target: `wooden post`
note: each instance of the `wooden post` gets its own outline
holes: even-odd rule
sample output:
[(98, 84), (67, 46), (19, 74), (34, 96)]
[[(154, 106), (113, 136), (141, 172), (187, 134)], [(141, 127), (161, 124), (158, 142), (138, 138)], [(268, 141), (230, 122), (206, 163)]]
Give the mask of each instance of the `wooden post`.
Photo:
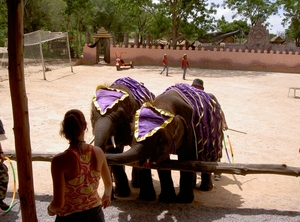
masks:
[(23, 56), (24, 52), (23, 17), (23, 9), (24, 5), (23, 0), (7, 0), (8, 16), (8, 44), (9, 80), (13, 114), (14, 125), (15, 147), (17, 160), (17, 164), (19, 184), (19, 191), (22, 219), (23, 222), (37, 222), (36, 208), (34, 194), (33, 178), (31, 156), (31, 150), (29, 130), (28, 106), (25, 87), (24, 66)]

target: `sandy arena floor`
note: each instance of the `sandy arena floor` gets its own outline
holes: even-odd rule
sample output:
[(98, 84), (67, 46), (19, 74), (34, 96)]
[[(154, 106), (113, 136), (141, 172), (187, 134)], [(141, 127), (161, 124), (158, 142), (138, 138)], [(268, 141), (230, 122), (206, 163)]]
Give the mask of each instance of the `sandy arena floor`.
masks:
[[(89, 124), (89, 130), (86, 136), (86, 141), (90, 140), (92, 136), (89, 120), (91, 99), (98, 84), (111, 83), (118, 78), (128, 76), (142, 82), (156, 95), (160, 94), (170, 85), (183, 82), (191, 84), (195, 77), (203, 79), (205, 84), (205, 91), (213, 93), (218, 99), (225, 113), (229, 128), (247, 133), (245, 134), (232, 131), (228, 131), (233, 146), (234, 158), (234, 163), (271, 164), (284, 164), (295, 167), (300, 167), (299, 162), (300, 156), (299, 152), (300, 144), (299, 134), (300, 118), (300, 99), (288, 95), (289, 87), (300, 87), (300, 74), (212, 70), (190, 69), (187, 73), (186, 80), (182, 80), (182, 71), (178, 68), (170, 68), (169, 77), (159, 74), (161, 67), (138, 67), (117, 72), (114, 66), (100, 66), (73, 66), (74, 73), (70, 73), (70, 68), (65, 68), (45, 73), (48, 79), (44, 81), (42, 72), (26, 75), (26, 90), (28, 99), (31, 142), (32, 152), (43, 152), (58, 153), (67, 148), (68, 143), (58, 135), (61, 120), (65, 112), (72, 108), (77, 108), (83, 111)], [(235, 208), (250, 208), (285, 211), (299, 211), (300, 201), (300, 182), (298, 177), (262, 174), (241, 176), (237, 175), (223, 174), (220, 181), (214, 181), (214, 189), (208, 193), (195, 190), (195, 201), (188, 206), (197, 206)], [(13, 122), (11, 100), (8, 79), (0, 82), (0, 117), (4, 124), (6, 132), (6, 139), (1, 141), (3, 149), (13, 151), (14, 147)], [(50, 163), (44, 162), (33, 162), (35, 193), (39, 195), (52, 195), (52, 185), (50, 171)], [(159, 182), (155, 170), (153, 170), (153, 178), (159, 195)], [(132, 194), (127, 200), (134, 200), (137, 196), (138, 190), (134, 188)], [(173, 172), (175, 185), (178, 186), (178, 172)], [(224, 152), (222, 162), (229, 162)], [(130, 167), (126, 167), (129, 177)], [(12, 191), (12, 184), (8, 191)]]

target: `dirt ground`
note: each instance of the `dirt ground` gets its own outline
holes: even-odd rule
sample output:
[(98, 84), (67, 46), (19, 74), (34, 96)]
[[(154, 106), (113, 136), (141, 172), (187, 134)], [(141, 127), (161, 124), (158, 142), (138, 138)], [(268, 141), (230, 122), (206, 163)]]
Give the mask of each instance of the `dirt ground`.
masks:
[[(98, 84), (111, 83), (118, 78), (128, 76), (142, 82), (156, 95), (160, 94), (170, 85), (183, 82), (191, 84), (194, 78), (198, 77), (204, 80), (206, 91), (214, 94), (218, 99), (226, 116), (229, 128), (243, 132), (228, 131), (233, 148), (234, 163), (269, 164), (287, 164), (288, 166), (299, 167), (300, 156), (299, 152), (300, 144), (299, 128), (300, 124), (300, 99), (288, 95), (289, 87), (300, 87), (300, 74), (212, 70), (190, 69), (187, 73), (186, 80), (182, 80), (182, 71), (178, 68), (170, 68), (169, 77), (159, 74), (161, 67), (136, 67), (132, 69), (118, 71), (112, 66), (96, 65), (98, 66), (75, 66), (73, 74), (68, 67), (52, 71), (46, 73), (47, 80), (43, 80), (43, 73), (33, 73), (26, 75), (26, 91), (28, 100), (31, 143), (32, 153), (39, 153), (43, 152), (56, 153), (61, 152), (67, 148), (67, 141), (60, 137), (58, 133), (61, 121), (65, 112), (73, 107), (83, 111), (89, 124), (89, 129), (86, 135), (86, 141), (90, 141), (92, 137), (92, 132), (89, 120), (91, 99)], [(298, 177), (266, 174), (255, 174), (243, 176), (227, 174), (223, 174), (220, 181), (214, 181), (214, 189), (209, 192), (202, 192), (195, 189), (195, 200), (191, 205), (216, 206), (234, 208), (249, 208), (272, 209), (287, 211), (299, 211), (300, 201), (300, 182)], [(3, 78), (0, 82), (0, 117), (4, 124), (6, 135), (0, 138), (3, 150), (14, 151), (13, 119), (9, 83), (7, 79)], [(50, 171), (50, 162), (33, 162), (34, 184), (35, 193), (52, 195), (52, 185)], [(155, 169), (153, 172), (153, 177), (157, 192), (159, 195), (159, 183)], [(178, 188), (178, 172), (173, 172), (174, 185)], [(128, 199), (135, 199), (138, 194), (138, 189), (133, 189), (132, 195)], [(224, 149), (222, 162), (228, 162)], [(126, 168), (130, 178), (130, 166)], [(11, 192), (13, 188), (10, 182), (9, 191)], [(197, 185), (201, 184), (198, 177)]]

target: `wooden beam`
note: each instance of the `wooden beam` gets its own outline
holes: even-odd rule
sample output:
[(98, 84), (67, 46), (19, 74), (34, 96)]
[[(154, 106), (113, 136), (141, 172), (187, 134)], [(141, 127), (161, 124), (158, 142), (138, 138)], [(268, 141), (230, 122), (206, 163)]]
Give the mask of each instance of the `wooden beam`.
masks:
[[(57, 154), (59, 153), (50, 153), (46, 154), (40, 153), (32, 153), (31, 156), (31, 161), (38, 161), (51, 162), (52, 158)], [(7, 151), (5, 151), (5, 156), (6, 156), (11, 160), (17, 161), (15, 160), (17, 160), (16, 155), (14, 152), (10, 151), (5, 150)]]
[[(250, 174), (277, 174), (287, 176), (293, 176), (297, 177), (300, 176), (300, 167), (292, 167), (285, 164), (254, 164), (232, 163), (211, 162), (191, 161), (187, 161), (171, 160), (165, 163), (155, 164), (146, 164), (141, 166), (137, 163), (131, 163), (126, 165), (134, 167), (143, 168), (160, 169), (169, 170), (188, 171), (201, 172), (213, 172), (227, 174), (245, 175)], [(51, 161), (51, 160), (55, 154), (54, 153), (50, 154), (34, 153), (32, 155), (32, 161)], [(11, 152), (7, 152), (5, 153), (11, 160), (15, 160), (15, 154)], [(109, 165), (120, 165), (116, 162), (107, 160)]]
[(22, 221), (27, 222), (38, 222), (37, 218), (34, 191), (31, 155), (31, 150), (29, 130), (29, 114), (26, 94), (25, 85), (23, 53), (24, 55), (23, 11), (24, 5), (23, 0), (7, 0), (8, 18), (8, 50), (9, 72), (9, 80), (13, 114), (15, 145), (18, 174), (19, 184), (18, 192), (20, 197), (21, 212), (22, 216)]

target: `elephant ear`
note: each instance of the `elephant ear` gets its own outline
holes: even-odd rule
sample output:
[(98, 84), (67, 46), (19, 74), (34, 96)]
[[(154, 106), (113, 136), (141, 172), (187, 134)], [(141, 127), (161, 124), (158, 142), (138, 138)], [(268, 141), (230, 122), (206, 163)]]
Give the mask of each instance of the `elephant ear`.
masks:
[(158, 131), (159, 129), (164, 128), (170, 123), (171, 123), (174, 118), (173, 114), (165, 110), (159, 109), (151, 105), (151, 104), (147, 102), (142, 105), (142, 107), (136, 112), (135, 119), (135, 126), (134, 135), (138, 143), (139, 142), (143, 140), (144, 140), (148, 137), (150, 137)]
[(96, 89), (96, 92), (93, 98), (93, 102), (95, 106), (102, 116), (103, 115), (108, 111), (106, 110), (110, 109), (119, 102), (123, 100), (130, 95), (126, 92), (122, 90), (113, 88), (109, 88), (103, 85), (99, 85)]

